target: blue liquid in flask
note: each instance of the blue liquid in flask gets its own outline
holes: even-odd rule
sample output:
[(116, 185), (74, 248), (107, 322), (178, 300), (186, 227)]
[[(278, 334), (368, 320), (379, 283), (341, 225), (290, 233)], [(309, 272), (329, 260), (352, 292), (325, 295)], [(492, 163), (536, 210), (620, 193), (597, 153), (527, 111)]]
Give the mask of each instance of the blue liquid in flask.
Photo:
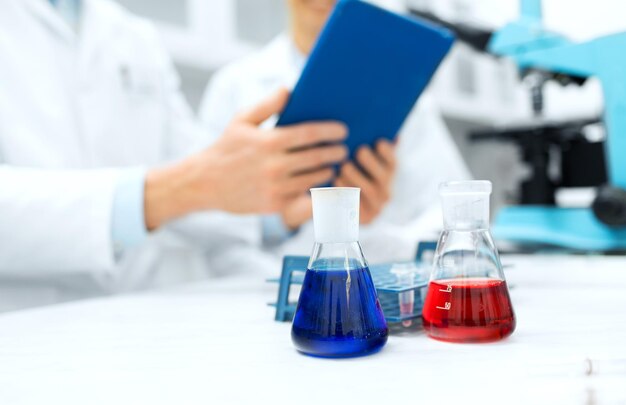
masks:
[(292, 327), (292, 339), (297, 349), (304, 354), (320, 357), (352, 357), (375, 353), (385, 345), (388, 335), (388, 329), (376, 293), (368, 267), (359, 267), (348, 270), (318, 269), (307, 269)]

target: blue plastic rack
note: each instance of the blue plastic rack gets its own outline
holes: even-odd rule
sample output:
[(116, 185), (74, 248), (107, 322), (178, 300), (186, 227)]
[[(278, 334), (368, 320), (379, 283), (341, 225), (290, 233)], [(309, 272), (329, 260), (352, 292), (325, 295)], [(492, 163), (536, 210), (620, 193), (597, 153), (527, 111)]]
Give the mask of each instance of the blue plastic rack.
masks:
[[(374, 265), (369, 267), (384, 315), (388, 323), (395, 323), (413, 319), (420, 318), (427, 285), (429, 280), (430, 267), (425, 267), (422, 257), (425, 252), (435, 250), (436, 242), (422, 242), (418, 246), (415, 264), (418, 270), (422, 269), (422, 271), (417, 271), (412, 283), (398, 284), (397, 275), (391, 272), (393, 265), (399, 263), (390, 263)], [(277, 302), (268, 304), (276, 308), (275, 321), (290, 322), (295, 314), (297, 303), (288, 301), (292, 285), (301, 287), (308, 264), (309, 256), (286, 256), (283, 260), (282, 272), (279, 278), (269, 279), (268, 282), (279, 283)], [(401, 315), (399, 305), (399, 293), (415, 290), (413, 314), (408, 315)]]

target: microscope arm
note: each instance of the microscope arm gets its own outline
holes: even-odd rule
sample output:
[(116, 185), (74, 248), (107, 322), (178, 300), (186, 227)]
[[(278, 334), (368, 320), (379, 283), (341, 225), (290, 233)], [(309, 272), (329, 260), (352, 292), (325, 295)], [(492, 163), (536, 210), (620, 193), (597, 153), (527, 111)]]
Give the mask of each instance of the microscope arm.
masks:
[(550, 71), (581, 76), (595, 76), (600, 80), (603, 89), (605, 102), (605, 115), (604, 119), (608, 134), (606, 145), (607, 166), (609, 179), (612, 185), (626, 190), (626, 51), (626, 32), (599, 38), (585, 43), (568, 45), (550, 49), (533, 51), (518, 56), (517, 60), (520, 66), (543, 69)]
[(493, 33), (492, 31), (476, 27), (462, 23), (455, 23), (442, 19), (430, 12), (411, 8), (410, 13), (414, 16), (431, 22), (444, 27), (452, 31), (459, 41), (467, 45), (477, 51), (487, 53), (487, 47), (491, 40)]

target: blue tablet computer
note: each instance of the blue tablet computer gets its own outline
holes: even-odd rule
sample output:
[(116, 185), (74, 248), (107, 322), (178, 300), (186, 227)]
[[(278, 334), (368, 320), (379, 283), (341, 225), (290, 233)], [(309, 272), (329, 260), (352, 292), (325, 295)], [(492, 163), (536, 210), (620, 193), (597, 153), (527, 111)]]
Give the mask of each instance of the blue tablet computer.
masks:
[(447, 30), (413, 18), (401, 16), (358, 0), (340, 0), (319, 38), (278, 122), (279, 126), (300, 123), (305, 121), (336, 120), (345, 123), (350, 130), (346, 142), (352, 158), (360, 145), (373, 145), (381, 138), (394, 139), (402, 124), (454, 41), (454, 35)]

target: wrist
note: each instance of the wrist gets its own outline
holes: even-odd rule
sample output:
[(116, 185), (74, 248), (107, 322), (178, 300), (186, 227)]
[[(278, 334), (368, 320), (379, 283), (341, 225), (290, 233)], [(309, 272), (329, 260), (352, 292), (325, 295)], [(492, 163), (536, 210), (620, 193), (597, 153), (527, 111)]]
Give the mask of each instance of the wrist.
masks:
[(290, 231), (294, 231), (298, 229), (305, 221), (302, 221), (296, 220), (287, 216), (283, 214), (282, 216), (281, 214), (281, 218), (285, 227)]
[(289, 212), (285, 212), (281, 213), (281, 218), (286, 228), (290, 231), (295, 231), (299, 228), (311, 218), (312, 214), (311, 210), (306, 209), (301, 212), (297, 212), (293, 213)]
[(202, 208), (197, 198), (193, 180), (194, 176), (193, 163), (188, 160), (165, 167), (153, 169), (146, 174), (144, 204), (145, 223), (148, 230), (153, 230), (174, 219), (198, 210)]

